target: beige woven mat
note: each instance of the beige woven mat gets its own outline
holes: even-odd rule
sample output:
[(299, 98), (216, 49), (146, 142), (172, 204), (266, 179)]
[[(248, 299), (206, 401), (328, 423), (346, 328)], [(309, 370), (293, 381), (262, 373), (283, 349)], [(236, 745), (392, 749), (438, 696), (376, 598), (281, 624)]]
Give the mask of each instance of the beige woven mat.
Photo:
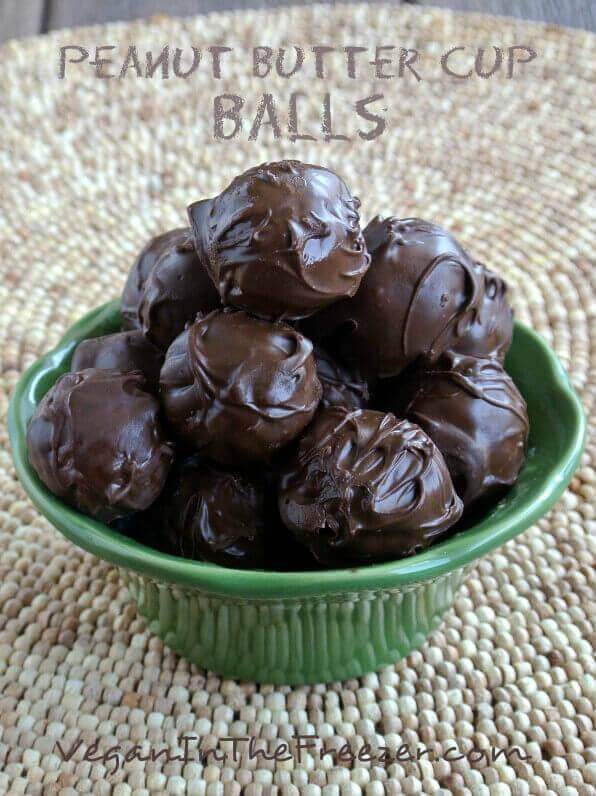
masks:
[[(405, 7), (396, 10), (352, 6), (231, 14), (185, 21), (168, 19), (59, 33), (6, 46), (0, 52), (0, 411), (4, 418), (9, 395), (20, 373), (87, 309), (118, 294), (132, 256), (150, 234), (181, 223), (187, 202), (222, 188), (234, 173), (265, 159), (294, 156), (335, 167), (362, 198), (365, 219), (379, 211), (421, 215), (449, 226), (479, 258), (509, 277), (518, 317), (542, 333), (564, 361), (589, 411), (594, 405), (596, 350), (594, 331), (594, 184), (593, 35), (487, 17)], [(475, 566), (443, 625), (423, 648), (396, 666), (358, 680), (311, 688), (275, 688), (222, 680), (179, 659), (150, 634), (134, 608), (116, 570), (69, 544), (38, 515), (15, 479), (3, 422), (0, 450), (0, 793), (60, 794), (237, 793), (374, 794), (595, 794), (596, 790), (594, 727), (594, 550), (588, 536), (594, 529), (594, 436), (569, 490), (548, 518)], [(244, 95), (251, 109), (265, 89), (282, 99), (298, 87), (294, 81), (251, 79), (247, 51), (219, 82), (200, 69), (188, 80), (96, 80), (89, 66), (72, 68), (63, 82), (56, 78), (59, 45), (118, 44), (120, 56), (129, 42), (139, 47), (271, 44), (396, 44), (418, 48), (434, 64), (443, 50), (455, 45), (526, 44), (540, 55), (517, 79), (449, 80), (432, 67), (423, 81), (382, 81), (393, 126), (375, 142), (330, 143), (248, 142), (246, 133), (234, 142), (215, 142), (211, 135), (211, 97), (227, 91)], [(212, 747), (218, 737), (254, 735), (269, 743), (302, 731), (332, 741), (430, 748), (436, 759), (374, 767), (365, 762), (335, 767), (329, 758), (276, 764), (243, 759), (236, 763), (131, 762), (112, 775), (113, 763), (84, 762), (83, 751), (98, 738), (101, 751), (117, 744), (175, 745), (184, 732), (199, 735)], [(454, 745), (460, 750), (520, 747), (530, 759), (475, 763), (441, 758)], [(332, 77), (334, 98), (353, 102), (376, 91), (371, 81), (359, 85), (338, 72)], [(329, 85), (305, 81), (315, 115)], [(84, 744), (69, 762), (62, 761), (55, 740), (67, 749), (81, 736)], [(336, 119), (353, 132), (354, 116), (348, 109)]]

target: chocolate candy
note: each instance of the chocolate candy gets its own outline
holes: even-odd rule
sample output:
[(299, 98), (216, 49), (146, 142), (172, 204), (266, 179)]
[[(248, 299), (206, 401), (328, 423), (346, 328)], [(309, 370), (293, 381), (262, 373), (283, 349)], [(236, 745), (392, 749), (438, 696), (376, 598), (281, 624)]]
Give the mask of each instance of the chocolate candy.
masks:
[(361, 409), (367, 406), (369, 398), (369, 392), (366, 383), (340, 365), (326, 350), (319, 346), (314, 346), (314, 353), (318, 377), (321, 383), (323, 391), (320, 407), (339, 406), (349, 410)]
[(527, 447), (528, 419), (526, 404), (514, 383), (498, 361), (446, 354), (434, 365), (420, 366), (407, 375), (395, 397), (395, 410), (421, 426), (433, 440), (444, 456), (456, 489), (466, 507), (482, 498), (495, 497), (506, 487), (514, 483), (525, 460)]
[(364, 235), (372, 260), (371, 266), (354, 298), (340, 302), (319, 313), (304, 324), (305, 333), (318, 341), (323, 341), (366, 378), (389, 377), (397, 374), (421, 355), (436, 357), (450, 346), (457, 344), (481, 309), (484, 293), (483, 274), (452, 236), (437, 225), (415, 218), (398, 219), (377, 217), (365, 228)]
[(138, 315), (138, 308), (144, 285), (154, 265), (164, 252), (178, 243), (186, 240), (188, 230), (184, 228), (177, 228), (156, 236), (149, 240), (140, 253), (130, 269), (121, 298), (122, 329), (127, 330), (140, 328), (141, 324)]
[(235, 471), (224, 471), (195, 455), (175, 468), (161, 497), (151, 513), (159, 524), (172, 552), (187, 558), (207, 561), (231, 567), (246, 568), (264, 568), (266, 554), (263, 489), (260, 484)]
[(161, 391), (164, 410), (172, 427), (184, 443), (225, 465), (238, 466), (257, 462), (269, 463), (277, 452), (295, 438), (312, 418), (321, 397), (321, 386), (317, 377), (311, 343), (290, 326), (256, 319), (241, 311), (216, 311), (198, 320), (175, 340), (167, 353), (161, 376)]
[(462, 505), (454, 490), (450, 476), (442, 456), (432, 441), (418, 426), (389, 414), (366, 410), (349, 411), (333, 407), (321, 411), (299, 443), (298, 450), (281, 477), (279, 487), (279, 506), (282, 520), (321, 562), (331, 565), (373, 562), (399, 558), (417, 552), (444, 535), (462, 514)]
[(140, 371), (145, 378), (147, 389), (153, 392), (157, 390), (159, 383), (159, 376), (164, 357), (163, 352), (153, 345), (140, 330), (132, 330), (99, 337), (91, 338), (82, 341), (75, 349), (71, 362), (71, 371), (79, 371), (91, 368), (114, 370), (125, 372)]
[(262, 317), (278, 319), (296, 319), (304, 317), (344, 297), (354, 295), (370, 263), (359, 224), (359, 202), (335, 173), (321, 167), (290, 160), (258, 166), (235, 178), (223, 192), (214, 198), (196, 202), (188, 208), (197, 251), (208, 267), (224, 304), (241, 308)]
[(199, 313), (205, 314), (221, 306), (220, 297), (206, 269), (196, 254), (189, 229), (182, 234), (175, 237), (160, 255), (147, 277), (139, 300), (138, 315), (143, 332), (159, 347), (165, 351), (171, 343)]
[(146, 510), (159, 495), (164, 485), (173, 457), (173, 449), (164, 438), (159, 419), (159, 405), (155, 398), (143, 390), (144, 380), (140, 373), (125, 374), (114, 370), (89, 369), (62, 376), (40, 402), (29, 424), (27, 438), (29, 460), (42, 482), (56, 495), (76, 508), (102, 520), (110, 521), (134, 511)]
[(459, 330), (459, 334), (453, 335), (447, 349), (455, 353), (496, 359), (503, 363), (511, 343), (513, 331), (513, 312), (507, 300), (507, 286), (503, 280), (480, 263), (476, 263), (475, 268), (481, 280), (482, 288), (482, 298), (477, 308)]

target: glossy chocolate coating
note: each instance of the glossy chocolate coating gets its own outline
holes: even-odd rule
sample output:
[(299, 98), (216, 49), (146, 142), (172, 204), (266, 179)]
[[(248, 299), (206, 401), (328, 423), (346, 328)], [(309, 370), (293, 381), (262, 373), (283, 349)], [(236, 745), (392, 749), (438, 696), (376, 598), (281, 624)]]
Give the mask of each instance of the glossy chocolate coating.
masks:
[(282, 520), (321, 562), (332, 565), (348, 563), (369, 563), (403, 557), (421, 550), (442, 536), (460, 517), (462, 509), (443, 458), (434, 444), (418, 426), (389, 414), (366, 410), (351, 412), (335, 407), (320, 412), (301, 440), (296, 454), (282, 475), (279, 486), (279, 506)]
[(207, 561), (235, 568), (264, 568), (266, 547), (265, 539), (264, 498), (262, 485), (237, 472), (222, 470), (195, 455), (174, 469), (162, 494), (152, 513), (159, 524), (172, 553), (188, 558)]
[(172, 239), (159, 256), (148, 275), (142, 290), (138, 307), (138, 316), (143, 332), (160, 348), (165, 351), (176, 337), (182, 332), (187, 324), (193, 322), (198, 313), (205, 314), (221, 306), (220, 298), (208, 272), (196, 254), (190, 229)]
[(481, 305), (483, 294), (483, 281), (477, 268), (454, 238), (439, 226), (416, 218), (397, 219), (376, 217), (363, 231), (371, 258), (371, 265), (355, 297), (335, 304), (307, 320), (303, 327), (306, 334), (318, 341), (327, 341), (328, 346), (366, 378), (389, 377), (397, 374), (420, 355), (437, 356), (455, 339), (464, 334), (469, 323)]
[(319, 346), (314, 346), (314, 353), (318, 377), (321, 383), (323, 392), (319, 408), (326, 408), (330, 406), (340, 406), (348, 410), (363, 409), (368, 405), (369, 393), (366, 383), (351, 373), (337, 362), (326, 350)]
[(515, 482), (526, 457), (529, 421), (525, 402), (514, 383), (498, 362), (494, 360), (445, 354), (435, 365), (418, 367), (407, 375), (396, 395), (393, 409), (421, 426), (433, 440), (444, 456), (456, 489), (466, 507), (479, 499), (495, 496), (505, 487)]
[(153, 392), (157, 390), (159, 383), (159, 376), (164, 357), (163, 352), (153, 345), (139, 329), (122, 332), (83, 340), (75, 349), (71, 362), (71, 371), (79, 371), (91, 368), (114, 370), (125, 372), (140, 371), (145, 378), (147, 389)]
[(497, 359), (503, 363), (511, 343), (513, 331), (513, 312), (508, 302), (507, 293), (507, 286), (503, 279), (498, 276), (480, 263), (476, 263), (475, 268), (482, 283), (482, 298), (466, 324), (459, 330), (459, 334), (453, 335), (447, 345), (448, 350), (458, 354)]
[(171, 426), (184, 443), (225, 465), (237, 466), (254, 463), (269, 463), (277, 451), (292, 441), (310, 421), (318, 405), (322, 391), (316, 372), (311, 343), (293, 328), (281, 323), (272, 323), (254, 318), (241, 311), (216, 311), (198, 320), (175, 340), (167, 353), (161, 376), (161, 391), (163, 406)]
[(240, 175), (218, 196), (191, 204), (188, 210), (193, 230), (197, 251), (208, 267), (224, 304), (241, 308), (261, 317), (292, 320), (304, 317), (344, 297), (354, 295), (370, 262), (359, 224), (359, 202), (336, 174), (324, 168), (291, 160), (254, 167)]
[(111, 521), (132, 512), (147, 509), (159, 495), (164, 485), (173, 457), (173, 449), (165, 440), (159, 420), (159, 406), (157, 400), (143, 389), (144, 379), (140, 373), (125, 374), (114, 370), (88, 369), (62, 376), (40, 402), (29, 424), (27, 438), (29, 460), (42, 482), (56, 495), (80, 510), (105, 521)]
[(150, 272), (157, 261), (165, 251), (180, 242), (185, 240), (188, 234), (188, 228), (176, 228), (151, 238), (138, 255), (129, 272), (122, 295), (121, 302), (122, 326), (123, 330), (138, 329), (141, 325), (138, 315), (138, 309), (143, 289)]

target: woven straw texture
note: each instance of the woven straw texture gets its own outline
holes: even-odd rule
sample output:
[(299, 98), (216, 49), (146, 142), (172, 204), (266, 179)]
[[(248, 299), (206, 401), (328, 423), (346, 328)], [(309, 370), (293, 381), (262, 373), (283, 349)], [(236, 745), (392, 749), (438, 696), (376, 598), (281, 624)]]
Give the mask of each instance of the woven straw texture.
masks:
[[(151, 234), (182, 223), (187, 202), (220, 190), (236, 172), (263, 160), (292, 156), (337, 168), (362, 201), (364, 221), (379, 211), (427, 217), (450, 228), (473, 253), (510, 280), (517, 317), (536, 328), (558, 352), (590, 413), (596, 392), (594, 317), (594, 162), (593, 69), (596, 37), (587, 33), (487, 17), (418, 9), (347, 6), (286, 9), (277, 13), (247, 12), (184, 20), (159, 19), (62, 33), (6, 45), (0, 52), (0, 409), (4, 419), (9, 396), (20, 373), (87, 309), (117, 295), (134, 254)], [(397, 665), (356, 681), (293, 689), (224, 681), (179, 659), (148, 632), (116, 570), (69, 544), (38, 515), (15, 479), (4, 421), (0, 428), (0, 794), (269, 794), (541, 794), (585, 796), (596, 793), (594, 718), (594, 549), (595, 441), (593, 435), (569, 490), (547, 518), (473, 568), (443, 625), (422, 648)], [(273, 142), (270, 130), (257, 140), (213, 141), (211, 97), (229, 91), (245, 96), (253, 114), (260, 93), (271, 90), (282, 106), (291, 90), (307, 90), (306, 113), (316, 119), (330, 85), (337, 105), (384, 92), (392, 126), (375, 142)], [(83, 751), (98, 738), (100, 751), (118, 744), (168, 745), (174, 754), (185, 731), (212, 747), (220, 737), (253, 735), (270, 745), (296, 733), (315, 734), (330, 744), (429, 747), (436, 759), (377, 766), (361, 761), (336, 766), (329, 757), (273, 763), (246, 759), (222, 763), (130, 762), (112, 775), (113, 763), (83, 761)], [(417, 46), (429, 65), (424, 80), (353, 81), (338, 67), (326, 82), (251, 78), (250, 45), (376, 44)], [(141, 50), (222, 44), (238, 48), (221, 81), (201, 67), (190, 79), (96, 80), (90, 66), (73, 67), (64, 81), (57, 80), (58, 46), (117, 44), (121, 59), (129, 42)], [(530, 44), (540, 56), (516, 78), (450, 80), (436, 67), (440, 53), (451, 46)], [(530, 760), (442, 760), (442, 752), (455, 745), (459, 750), (520, 747)], [(338, 108), (336, 124), (354, 134), (354, 110)], [(61, 760), (54, 742), (68, 748), (80, 737), (84, 744), (69, 762)]]

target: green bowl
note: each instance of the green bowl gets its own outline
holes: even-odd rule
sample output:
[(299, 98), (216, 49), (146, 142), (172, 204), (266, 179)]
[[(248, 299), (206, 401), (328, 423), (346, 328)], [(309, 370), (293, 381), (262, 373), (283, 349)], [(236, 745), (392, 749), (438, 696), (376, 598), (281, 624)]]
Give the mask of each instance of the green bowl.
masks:
[(568, 484), (581, 456), (586, 424), (581, 405), (554, 353), (536, 333), (517, 322), (506, 366), (527, 401), (531, 424), (528, 459), (516, 485), (473, 526), (417, 555), (399, 561), (350, 569), (289, 573), (234, 570), (164, 554), (123, 535), (65, 505), (44, 487), (29, 464), (26, 446), (26, 426), (38, 402), (69, 365), (74, 347), (80, 340), (117, 331), (120, 325), (119, 302), (111, 302), (91, 312), (74, 325), (55, 349), (37, 361), (19, 380), (9, 408), (9, 427), (15, 465), (22, 484), (39, 511), (72, 542), (119, 567), (141, 613), (147, 619), (150, 629), (173, 649), (198, 665), (224, 676), (280, 684), (304, 684), (356, 677), (394, 662), (422, 644), (441, 621), (471, 563), (529, 527), (553, 505)]

